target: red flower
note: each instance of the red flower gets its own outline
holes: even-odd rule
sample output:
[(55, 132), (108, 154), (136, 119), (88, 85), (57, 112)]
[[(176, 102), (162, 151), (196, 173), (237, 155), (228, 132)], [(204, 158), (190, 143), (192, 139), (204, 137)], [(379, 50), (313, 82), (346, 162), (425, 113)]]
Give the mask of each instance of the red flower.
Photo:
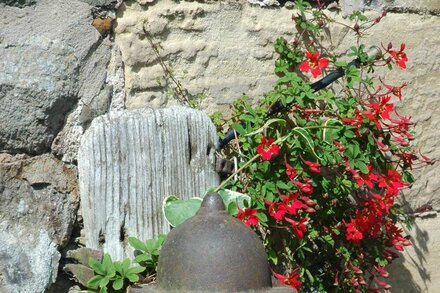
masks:
[(292, 272), (287, 276), (273, 272), (272, 272), (275, 278), (276, 277), (280, 283), (291, 286), (293, 288), (297, 290), (299, 289), (302, 284), (302, 282), (303, 281), (299, 280), (299, 275), (298, 271), (293, 271), (295, 272)]
[(309, 207), (302, 202), (303, 201), (298, 200), (299, 193), (297, 192), (295, 193), (290, 193), (288, 197), (284, 195), (281, 195), (282, 200), (286, 208), (286, 210), (289, 214), (294, 215), (296, 215), (299, 209), (307, 208)]
[(300, 240), (304, 237), (304, 234), (307, 230), (306, 223), (308, 219), (307, 218), (303, 218), (298, 221), (294, 221), (294, 220), (289, 218), (285, 218), (286, 221), (291, 224), (293, 233), (295, 234), (299, 241)]
[(285, 161), (286, 172), (286, 176), (287, 175), (289, 179), (293, 179), (295, 178), (297, 174), (297, 170)]
[(303, 72), (310, 71), (315, 79), (317, 77), (321, 74), (321, 70), (327, 68), (329, 64), (329, 60), (326, 58), (320, 58), (320, 57), (317, 51), (313, 53), (309, 51), (306, 51), (306, 56), (309, 60), (305, 61), (299, 65), (299, 70)]
[(422, 162), (427, 164), (429, 165), (433, 165), (435, 162), (435, 160), (431, 159), (430, 158), (426, 156), (421, 153), (420, 154), (421, 158), (422, 156)]
[(388, 194), (392, 196), (399, 194), (398, 193), (400, 188), (405, 187), (406, 185), (402, 180), (400, 174), (396, 171), (391, 169), (387, 171), (387, 175), (385, 176), (380, 176), (378, 183), (379, 188), (386, 188), (387, 195)]
[(406, 62), (408, 61), (406, 53), (402, 51), (405, 49), (405, 45), (403, 42), (400, 47), (400, 51), (397, 52), (393, 50), (390, 50), (389, 53), (393, 58), (396, 62), (399, 67), (403, 69), (406, 69)]
[(383, 266), (374, 266), (375, 269), (382, 277), (387, 278), (389, 277), (389, 272), (386, 271)]
[(407, 83), (403, 83), (400, 87), (395, 87), (390, 85), (384, 84), (386, 88), (387, 88), (389, 92), (396, 96), (401, 102), (402, 96), (401, 91), (403, 87), (407, 86)]
[(368, 170), (368, 174), (364, 174), (360, 172), (357, 170), (349, 168), (348, 169), (352, 175), (356, 182), (359, 187), (363, 187), (361, 186), (366, 185), (370, 188), (374, 187), (373, 186), (373, 181), (377, 181), (378, 179), (377, 175), (371, 172), (372, 167), (371, 163), (367, 165)]
[(374, 103), (367, 103), (365, 104), (373, 110), (372, 112), (362, 112), (362, 114), (366, 116), (370, 121), (375, 123), (378, 129), (381, 129), (381, 126), (379, 122), (380, 118), (385, 119), (389, 119), (390, 117), (390, 111), (391, 113), (394, 109), (394, 105), (392, 103), (388, 103), (392, 97), (388, 96), (381, 96), (378, 102)]
[(346, 149), (345, 146), (340, 142), (335, 140), (334, 143), (340, 152), (346, 151), (344, 150)]
[(412, 170), (413, 162), (413, 160), (417, 160), (419, 158), (413, 153), (407, 153), (403, 152), (399, 153), (396, 152), (394, 155), (398, 157), (403, 161), (404, 165), (408, 167)]
[(313, 193), (313, 187), (310, 183), (311, 180), (309, 178), (305, 178), (306, 183), (298, 182), (300, 181), (291, 180), (291, 182), (295, 184), (301, 191), (307, 194), (309, 194)]
[(318, 163), (316, 163), (302, 159), (305, 164), (309, 167), (310, 171), (316, 173), (320, 173), (321, 171), (321, 165)]
[(363, 234), (359, 231), (359, 227), (357, 225), (356, 220), (352, 219), (347, 225), (347, 223), (345, 224), (346, 228), (346, 240), (356, 243), (361, 242), (359, 241), (363, 239)]
[(274, 140), (275, 139), (271, 138), (262, 137), (261, 140), (261, 144), (257, 146), (256, 150), (258, 154), (260, 154), (263, 160), (270, 160), (273, 155), (277, 155), (278, 154), (280, 149), (278, 145), (274, 144)]
[(269, 206), (268, 209), (270, 215), (277, 221), (279, 221), (283, 219), (287, 209), (286, 205), (284, 203), (280, 203), (272, 202), (268, 200), (265, 200), (265, 203)]
[(385, 228), (387, 236), (387, 242), (388, 246), (392, 246), (393, 247), (397, 250), (399, 251), (403, 251), (405, 246), (411, 246), (411, 242), (402, 235), (403, 231), (403, 230), (399, 228), (390, 220), (385, 223)]
[(248, 208), (243, 210), (239, 208), (238, 211), (237, 218), (241, 220), (248, 226), (256, 226), (258, 223), (257, 210), (255, 209)]

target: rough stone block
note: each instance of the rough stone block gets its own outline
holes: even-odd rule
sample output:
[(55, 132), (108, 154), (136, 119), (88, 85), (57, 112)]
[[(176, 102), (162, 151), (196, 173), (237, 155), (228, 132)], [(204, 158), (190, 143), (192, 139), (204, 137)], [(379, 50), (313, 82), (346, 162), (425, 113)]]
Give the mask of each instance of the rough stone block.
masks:
[[(97, 73), (102, 66), (99, 60), (102, 54), (96, 58), (93, 52), (99, 45), (101, 41), (99, 34), (91, 24), (91, 8), (88, 4), (78, 1), (61, 0), (63, 1), (38, 1), (31, 7), (18, 8), (4, 5), (0, 10), (1, 27), (0, 36), (0, 105), (0, 124), (8, 126), (0, 128), (0, 149), (13, 153), (41, 154), (50, 150), (52, 141), (63, 126), (67, 114), (81, 97), (88, 94), (97, 95), (105, 79), (105, 74), (101, 74), (97, 82), (93, 82), (95, 77), (86, 65), (100, 65), (94, 68)], [(110, 56), (110, 48), (106, 46), (107, 60)], [(33, 1), (11, 1), (19, 3), (30, 3)]]
[(87, 247), (110, 253), (113, 259), (120, 259), (132, 255), (132, 250), (128, 244), (128, 236), (134, 236), (142, 240), (150, 239), (161, 233), (166, 233), (170, 230), (162, 214), (162, 202), (167, 195), (175, 195), (181, 198), (189, 198), (202, 195), (208, 188), (218, 184), (218, 176), (214, 170), (214, 152), (218, 140), (214, 126), (206, 115), (202, 112), (182, 107), (174, 107), (160, 110), (144, 109), (121, 112), (115, 112), (96, 118), (82, 138), (78, 160), (81, 201), (81, 209), (84, 221), (84, 228)]
[(0, 292), (43, 292), (56, 279), (60, 254), (57, 249), (68, 243), (75, 220), (79, 197), (76, 193), (76, 173), (72, 170), (65, 167), (62, 162), (49, 155), (30, 158), (23, 156), (13, 156), (2, 154), (0, 160)]
[(397, 12), (416, 13), (424, 14), (426, 13), (436, 15), (440, 15), (440, 1), (436, 0), (383, 0), (379, 1), (386, 10)]

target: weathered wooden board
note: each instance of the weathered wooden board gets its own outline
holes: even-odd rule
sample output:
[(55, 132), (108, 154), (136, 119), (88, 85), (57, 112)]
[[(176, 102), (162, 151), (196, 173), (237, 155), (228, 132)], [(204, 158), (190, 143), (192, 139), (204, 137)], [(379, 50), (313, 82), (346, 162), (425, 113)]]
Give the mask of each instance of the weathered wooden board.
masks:
[(95, 119), (82, 138), (78, 159), (81, 205), (87, 247), (99, 249), (109, 253), (116, 260), (132, 255), (132, 251), (127, 242), (128, 236), (135, 236), (142, 240), (148, 239), (170, 230), (162, 214), (162, 202), (166, 196), (173, 194), (181, 198), (189, 198), (202, 195), (208, 188), (218, 184), (219, 178), (214, 169), (214, 158), (215, 146), (218, 140), (214, 126), (207, 115), (202, 112), (183, 107), (173, 107), (159, 110), (144, 109), (111, 113)]

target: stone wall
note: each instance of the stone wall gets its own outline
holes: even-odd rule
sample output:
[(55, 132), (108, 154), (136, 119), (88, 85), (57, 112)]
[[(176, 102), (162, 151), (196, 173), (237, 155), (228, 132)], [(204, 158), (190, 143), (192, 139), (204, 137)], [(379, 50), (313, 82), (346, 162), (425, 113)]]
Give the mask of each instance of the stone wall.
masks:
[[(78, 207), (76, 164), (80, 139), (94, 118), (112, 111), (148, 107), (163, 107), (179, 103), (180, 96), (167, 71), (171, 71), (191, 99), (201, 99), (201, 107), (205, 112), (227, 111), (229, 103), (244, 93), (256, 100), (270, 90), (276, 78), (273, 72), (274, 53), (272, 44), (278, 36), (291, 37), (294, 32), (289, 1), (261, 0), (214, 1), (130, 0), (123, 1), (99, 0), (32, 0), (26, 1), (0, 0), (0, 126), (0, 201), (0, 291), (17, 292), (43, 292), (55, 279), (61, 255), (71, 237)], [(440, 95), (437, 78), (440, 72), (440, 2), (436, 0), (339, 0), (330, 5), (332, 15), (340, 21), (353, 10), (364, 10), (373, 17), (386, 8), (389, 14), (369, 32), (365, 42), (376, 46), (390, 41), (396, 46), (405, 41), (409, 60), (407, 71), (377, 73), (391, 82), (408, 82), (404, 92), (405, 99), (399, 107), (401, 113), (413, 116), (417, 134), (416, 147), (432, 158), (440, 158), (440, 144), (437, 139), (438, 132)], [(409, 248), (401, 262), (394, 264), (394, 292), (435, 292), (440, 283), (436, 269), (440, 256), (436, 225), (440, 224), (436, 213), (440, 210), (440, 169), (439, 164), (415, 171), (417, 180), (412, 189), (403, 196), (413, 210), (424, 205), (433, 211), (418, 218), (413, 232), (414, 246)], [(328, 44), (343, 56), (354, 42), (345, 29), (334, 29)], [(111, 32), (104, 27), (106, 23), (92, 20), (99, 17), (115, 18)], [(38, 269), (28, 270), (38, 255)]]

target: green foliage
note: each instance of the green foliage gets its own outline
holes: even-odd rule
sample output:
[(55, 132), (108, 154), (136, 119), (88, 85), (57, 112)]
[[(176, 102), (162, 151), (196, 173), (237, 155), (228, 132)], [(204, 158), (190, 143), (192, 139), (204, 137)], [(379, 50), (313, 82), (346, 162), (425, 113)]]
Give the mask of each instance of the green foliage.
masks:
[(112, 289), (118, 291), (126, 287), (129, 282), (135, 283), (140, 279), (138, 274), (144, 271), (146, 267), (138, 266), (131, 266), (131, 259), (126, 259), (122, 261), (117, 261), (113, 262), (109, 254), (105, 254), (101, 263), (94, 259), (92, 257), (89, 262), (90, 267), (94, 270), (95, 276), (91, 278), (88, 282), (89, 288), (94, 289), (99, 289), (99, 293), (104, 293), (108, 292), (108, 288), (110, 285)]
[(156, 238), (147, 240), (144, 242), (134, 237), (129, 237), (128, 240), (129, 244), (136, 250), (135, 252), (136, 256), (134, 261), (142, 266), (146, 267), (149, 271), (154, 272), (157, 270), (158, 259), (161, 248), (166, 239), (166, 235), (161, 234)]

